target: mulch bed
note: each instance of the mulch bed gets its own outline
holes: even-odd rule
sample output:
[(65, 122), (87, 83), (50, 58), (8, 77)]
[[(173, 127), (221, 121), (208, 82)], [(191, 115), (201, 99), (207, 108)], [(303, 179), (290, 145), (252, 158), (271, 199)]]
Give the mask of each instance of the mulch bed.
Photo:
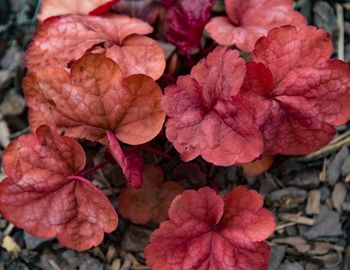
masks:
[[(350, 143), (350, 127), (345, 125), (338, 128), (338, 135), (331, 143), (320, 150), (305, 157), (278, 157), (271, 169), (263, 175), (247, 179), (237, 167), (216, 167), (196, 158), (188, 167), (178, 166), (181, 162), (178, 155), (165, 140), (159, 139), (153, 145), (163, 151), (169, 151), (170, 160), (144, 152), (144, 157), (147, 162), (161, 166), (166, 174), (166, 178), (184, 182), (190, 187), (198, 187), (200, 181), (192, 180), (208, 180), (209, 184), (224, 192), (239, 184), (243, 184), (260, 191), (266, 199), (266, 207), (275, 213), (278, 228), (269, 240), (272, 250), (272, 258), (269, 270), (310, 270), (317, 269), (350, 270), (350, 153), (348, 147)], [(15, 228), (0, 217), (0, 238), (2, 242), (0, 249), (0, 270), (39, 269), (120, 270), (135, 269), (149, 269), (144, 262), (143, 250), (152, 231), (156, 228), (158, 224), (150, 224), (146, 226), (135, 225), (126, 220), (121, 219), (117, 231), (107, 235), (101, 245), (86, 252), (76, 252), (65, 248), (53, 240), (38, 239), (19, 229)], [(21, 82), (25, 72), (23, 61), (23, 54), (37, 26), (37, 21), (33, 18), (37, 7), (37, 0), (0, 0), (0, 166), (2, 153), (9, 141), (29, 132), (26, 109), (21, 88)], [(331, 35), (334, 41), (335, 57), (344, 58), (346, 62), (350, 63), (350, 2), (298, 0), (295, 7), (304, 14), (310, 23), (326, 29)], [(93, 182), (100, 187), (116, 207), (119, 193), (123, 185), (120, 169), (115, 167), (108, 167), (89, 177)], [(83, 142), (92, 159), (88, 162), (91, 166), (98, 161), (103, 153), (97, 144)], [(346, 36), (343, 43), (342, 39), (342, 35)], [(4, 176), (0, 173), (0, 180)]]

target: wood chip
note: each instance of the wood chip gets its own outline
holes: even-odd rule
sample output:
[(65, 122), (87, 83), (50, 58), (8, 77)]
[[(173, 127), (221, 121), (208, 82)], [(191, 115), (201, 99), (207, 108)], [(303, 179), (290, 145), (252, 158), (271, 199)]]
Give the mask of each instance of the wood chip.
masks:
[(311, 247), (304, 238), (297, 236), (295, 237), (289, 237), (273, 239), (272, 242), (272, 243), (281, 244), (285, 244), (294, 247), (297, 251), (301, 253), (305, 253), (312, 249), (311, 248)]
[(119, 259), (115, 259), (112, 264), (108, 269), (109, 270), (120, 270), (121, 266), (121, 260)]
[(4, 147), (4, 148), (9, 144), (10, 140), (10, 132), (6, 122), (1, 120), (0, 121), (0, 145)]
[(301, 224), (305, 225), (312, 226), (315, 224), (315, 220), (311, 218), (304, 217), (300, 215), (296, 214), (283, 213), (279, 215), (279, 218), (284, 221), (292, 222), (296, 224)]
[(328, 183), (332, 186), (335, 185), (338, 180), (340, 175), (341, 175), (341, 169), (343, 164), (345, 160), (348, 156), (349, 155), (349, 151), (347, 145), (343, 145), (341, 149), (329, 163), (327, 167), (327, 179)]
[(271, 248), (271, 257), (268, 270), (278, 270), (285, 255), (286, 250), (286, 246), (282, 245), (276, 245)]
[(6, 235), (3, 239), (1, 246), (14, 258), (16, 258), (19, 254), (21, 251), (21, 249), (11, 236)]
[(350, 202), (346, 202), (342, 204), (342, 210), (345, 212), (350, 212)]
[(342, 209), (342, 205), (344, 202), (346, 198), (347, 193), (347, 189), (344, 183), (340, 182), (335, 185), (335, 186), (332, 193), (332, 200), (333, 206), (339, 213)]
[(61, 269), (54, 260), (48, 260), (48, 262), (50, 265), (52, 269), (53, 270), (61, 270)]
[(113, 261), (114, 263), (114, 258), (116, 258), (118, 254), (118, 250), (117, 249), (114, 245), (110, 245), (108, 248), (106, 255), (106, 261), (109, 263)]
[(319, 214), (320, 210), (320, 203), (321, 193), (319, 189), (315, 190), (311, 190), (308, 194), (307, 204), (306, 209), (306, 214), (309, 215), (315, 214)]
[(4, 115), (18, 115), (22, 113), (24, 111), (25, 107), (25, 102), (24, 98), (20, 95), (13, 89), (6, 94), (6, 95), (3, 101), (0, 106), (0, 112)]

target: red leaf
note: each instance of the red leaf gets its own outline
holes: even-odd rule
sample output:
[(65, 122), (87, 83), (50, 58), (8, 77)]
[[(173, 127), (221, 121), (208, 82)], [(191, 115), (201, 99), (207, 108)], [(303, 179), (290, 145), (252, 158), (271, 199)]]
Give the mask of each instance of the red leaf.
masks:
[(261, 37), (266, 35), (270, 29), (284, 25), (289, 24), (301, 27), (305, 26), (307, 23), (304, 17), (298, 12), (293, 10), (293, 6), (294, 2), (291, 0), (225, 0), (226, 13), (228, 14), (228, 17), (215, 17), (206, 25), (206, 29), (214, 40), (220, 44), (225, 46), (232, 45), (236, 45), (239, 49), (249, 52), (253, 50), (255, 42)]
[(179, 0), (177, 6), (175, 2), (163, 1), (166, 6), (173, 4), (175, 4), (168, 9), (166, 13), (166, 18), (168, 30), (165, 37), (172, 43), (176, 45), (183, 53), (190, 54), (192, 50), (200, 47), (200, 42), (203, 32), (206, 23), (209, 21), (212, 9), (214, 5), (214, 0)]
[(74, 63), (69, 73), (61, 68), (49, 67), (32, 72), (25, 78), (23, 86), (29, 110), (29, 118), (32, 129), (43, 124), (48, 124), (60, 132), (64, 131), (67, 136), (99, 141), (107, 144), (106, 131), (113, 131), (120, 141), (130, 144), (143, 144), (156, 136), (163, 126), (165, 115), (160, 106), (162, 92), (158, 85), (149, 76), (138, 74), (123, 78), (119, 66), (110, 59), (100, 54), (87, 54)]
[(203, 60), (193, 68), (190, 75), (179, 77), (176, 84), (166, 88), (161, 104), (169, 117), (166, 127), (166, 136), (180, 153), (183, 161), (189, 161), (200, 155), (206, 160), (217, 165), (225, 166), (252, 161), (262, 153), (263, 143), (261, 134), (255, 125), (253, 118), (240, 99), (236, 97), (242, 85), (246, 70), (243, 59), (239, 58), (239, 52), (222, 48), (218, 48), (208, 55), (207, 59)]
[(4, 170), (8, 177), (0, 183), (0, 213), (7, 219), (19, 227), (38, 237), (46, 238), (57, 237), (62, 244), (72, 249), (83, 250), (99, 245), (103, 239), (104, 232), (111, 232), (117, 228), (118, 218), (108, 199), (89, 181), (76, 175), (85, 166), (85, 154), (82, 148), (74, 139), (53, 134), (47, 126), (40, 126), (34, 135), (26, 135), (12, 142), (6, 150), (3, 157), (4, 163)]
[(198, 191), (189, 190), (176, 197), (169, 210), (169, 221), (162, 222), (159, 228), (152, 234), (150, 243), (145, 250), (148, 265), (154, 270), (160, 270), (164, 269), (171, 270), (179, 269), (186, 270), (192, 269), (221, 270), (246, 270), (250, 269), (259, 270), (267, 270), (270, 250), (268, 245), (263, 241), (272, 234), (275, 228), (275, 223), (272, 213), (262, 208), (264, 199), (255, 191), (239, 186), (225, 196), (224, 200), (211, 189), (207, 187), (202, 188)]
[(123, 189), (119, 197), (119, 208), (118, 212), (125, 218), (129, 219), (136, 224), (146, 224), (152, 221), (158, 223), (166, 219), (168, 210), (171, 203), (174, 198), (183, 191), (183, 187), (178, 183), (171, 181), (164, 182), (164, 176), (162, 170), (158, 167), (149, 165), (144, 167), (143, 173), (144, 183), (140, 190), (135, 190), (129, 187)]
[(55, 17), (51, 18), (40, 25), (26, 53), (26, 66), (30, 71), (37, 68), (44, 68), (50, 66), (57, 66), (61, 68), (66, 68), (73, 62), (81, 57), (88, 52), (93, 52), (102, 53), (106, 55), (116, 62), (120, 68), (123, 76), (128, 76), (134, 74), (145, 74), (157, 80), (163, 73), (165, 68), (165, 58), (163, 49), (153, 39), (143, 36), (152, 32), (153, 30), (151, 26), (141, 20), (123, 15), (111, 15), (107, 17), (101, 17), (85, 15), (66, 15), (68, 16)]
[(135, 189), (141, 188), (143, 181), (142, 171), (143, 167), (143, 159), (133, 151), (128, 151), (125, 155), (118, 141), (113, 132), (107, 131), (107, 136), (109, 143), (111, 153), (114, 158), (122, 169), (123, 173), (127, 180), (130, 185)]
[(76, 0), (43, 0), (41, 3), (41, 7), (40, 12), (37, 16), (37, 19), (41, 22), (48, 18), (52, 16), (62, 15), (74, 13), (87, 14), (89, 13), (93, 15), (99, 15), (105, 13), (115, 4), (120, 0), (86, 0), (82, 1)]
[(267, 37), (262, 38), (257, 42), (253, 54), (253, 61), (247, 65), (247, 76), (242, 91), (243, 98), (250, 101), (255, 111), (256, 119), (264, 136), (266, 152), (270, 154), (300, 155), (312, 152), (327, 144), (335, 134), (335, 125), (344, 123), (350, 119), (350, 67), (339, 60), (328, 60), (332, 52), (332, 44), (329, 36), (325, 31), (310, 27), (306, 27), (299, 30), (292, 26), (284, 26), (270, 31)]

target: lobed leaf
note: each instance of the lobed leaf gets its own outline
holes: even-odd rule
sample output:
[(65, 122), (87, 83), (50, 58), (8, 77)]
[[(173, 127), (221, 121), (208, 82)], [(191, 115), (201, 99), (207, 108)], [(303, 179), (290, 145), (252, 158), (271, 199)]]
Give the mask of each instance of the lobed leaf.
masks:
[(173, 181), (168, 181), (164, 182), (164, 176), (162, 170), (158, 167), (149, 165), (144, 167), (143, 174), (144, 182), (142, 187), (138, 190), (128, 187), (123, 189), (119, 197), (119, 208), (118, 212), (125, 218), (129, 219), (136, 224), (146, 224), (152, 221), (158, 223), (166, 219), (167, 219), (169, 206), (174, 198), (183, 191), (183, 187), (179, 184)]
[(340, 60), (329, 60), (332, 52), (332, 43), (328, 34), (322, 30), (318, 30), (314, 27), (306, 27), (299, 30), (293, 26), (284, 26), (270, 31), (267, 37), (259, 39), (253, 52), (253, 61), (247, 65), (247, 74), (242, 90), (242, 97), (251, 103), (250, 107), (254, 109), (256, 119), (264, 136), (266, 153), (271, 154), (300, 155), (312, 152), (327, 144), (335, 134), (335, 125), (342, 124), (350, 119), (350, 67)]
[(41, 6), (39, 14), (37, 15), (37, 19), (41, 22), (48, 18), (53, 16), (69, 14), (74, 13), (86, 14), (90, 13), (96, 15), (102, 14), (107, 12), (112, 6), (116, 4), (120, 0), (83, 0), (85, 1), (77, 0), (41, 0)]
[(103, 17), (76, 14), (50, 18), (40, 25), (26, 53), (25, 59), (27, 68), (31, 71), (35, 69), (50, 67), (69, 68), (72, 63), (88, 52), (103, 53), (118, 64), (124, 77), (134, 74), (144, 74), (149, 76), (156, 80), (163, 74), (165, 67), (165, 57), (163, 49), (153, 39), (143, 36), (152, 32), (153, 30), (151, 26), (141, 20), (124, 15), (111, 15)]
[(200, 155), (207, 161), (217, 165), (228, 166), (233, 164), (250, 162), (259, 156), (263, 150), (263, 143), (262, 136), (256, 125), (252, 115), (238, 96), (239, 92), (244, 80), (246, 68), (243, 60), (239, 56), (238, 51), (230, 50), (223, 48), (218, 48), (208, 55), (206, 59), (199, 62), (192, 70), (190, 75), (179, 77), (176, 84), (166, 88), (165, 95), (162, 100), (162, 105), (169, 118), (166, 124), (166, 137), (172, 142), (184, 161), (189, 161)]
[(0, 183), (0, 212), (4, 217), (17, 226), (38, 237), (47, 238), (56, 237), (64, 245), (72, 249), (85, 250), (102, 243), (104, 232), (111, 232), (117, 228), (118, 218), (111, 204), (104, 194), (95, 187), (92, 183), (78, 175), (79, 171), (85, 166), (85, 154), (81, 146), (74, 139), (56, 135), (46, 126), (40, 126), (33, 135), (25, 135), (14, 141), (9, 145), (3, 156), (5, 173), (8, 177)]
[(224, 46), (236, 45), (240, 50), (251, 52), (254, 48), (255, 42), (261, 37), (266, 35), (268, 31), (276, 27), (289, 24), (299, 27), (303, 27), (307, 24), (306, 19), (299, 13), (293, 10), (293, 0), (225, 0), (225, 7), (228, 17), (215, 17), (209, 21), (205, 28), (216, 42)]
[(36, 128), (43, 124), (47, 124), (59, 131), (69, 136), (107, 143), (106, 132), (112, 130), (120, 141), (130, 144), (141, 144), (150, 140), (158, 134), (162, 127), (165, 115), (160, 106), (162, 92), (158, 85), (149, 76), (138, 74), (124, 78), (118, 65), (112, 60), (101, 54), (87, 54), (74, 63), (69, 73), (62, 68), (50, 67), (30, 72), (24, 80), (23, 87), (29, 109), (29, 120), (32, 128)]
[(263, 208), (263, 199), (258, 193), (239, 185), (223, 199), (211, 189), (207, 187), (202, 188), (197, 191), (191, 190), (185, 191), (182, 195), (178, 195), (172, 203), (169, 212), (169, 220), (161, 223), (160, 228), (151, 234), (150, 244), (146, 247), (145, 252), (147, 263), (153, 270), (164, 269), (174, 270), (179, 269), (185, 270), (194, 269), (206, 269), (210, 270), (223, 269), (252, 270), (267, 269), (270, 252), (269, 246), (263, 241), (272, 234), (275, 228), (275, 223), (272, 213)]

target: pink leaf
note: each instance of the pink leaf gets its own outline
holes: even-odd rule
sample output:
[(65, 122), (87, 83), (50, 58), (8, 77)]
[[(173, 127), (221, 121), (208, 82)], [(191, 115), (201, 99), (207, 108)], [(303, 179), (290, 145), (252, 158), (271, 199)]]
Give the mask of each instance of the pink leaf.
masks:
[(239, 56), (238, 51), (230, 50), (223, 48), (218, 48), (193, 67), (190, 75), (179, 77), (176, 85), (172, 85), (166, 88), (165, 95), (162, 100), (162, 105), (169, 118), (166, 124), (166, 137), (172, 142), (184, 161), (189, 161), (200, 155), (206, 160), (217, 165), (228, 166), (237, 163), (243, 163), (251, 161), (258, 157), (263, 152), (263, 145), (262, 136), (255, 123), (252, 115), (238, 96), (246, 71), (244, 61)]
[(335, 125), (342, 124), (350, 120), (350, 67), (340, 60), (329, 60), (332, 52), (332, 44), (329, 36), (324, 30), (318, 30), (314, 27), (306, 27), (299, 30), (293, 26), (284, 26), (270, 31), (267, 37), (259, 39), (253, 52), (253, 61), (247, 65), (247, 75), (241, 93), (242, 99), (248, 100), (251, 105), (247, 105), (254, 111), (256, 120), (264, 136), (266, 154), (300, 155), (312, 152), (327, 144), (333, 137), (335, 133)]
[(298, 27), (302, 27), (306, 25), (306, 20), (301, 14), (293, 10), (293, 0), (225, 0), (226, 14), (227, 12), (228, 17), (215, 17), (206, 25), (206, 29), (214, 40), (224, 46), (235, 45), (240, 49), (249, 52), (253, 50), (255, 42), (261, 37), (267, 34), (269, 30), (276, 27), (288, 24), (294, 25)]
[(123, 77), (135, 74), (142, 74), (150, 76), (154, 79), (158, 79), (163, 73), (165, 68), (165, 58), (164, 51), (155, 40), (145, 36), (153, 31), (152, 27), (142, 20), (124, 15), (111, 15), (102, 17), (85, 15), (66, 15), (64, 16), (54, 17), (47, 20), (39, 26), (25, 56), (26, 66), (30, 71), (40, 68), (52, 67), (69, 68), (72, 63), (88, 52), (103, 53), (117, 63), (121, 70)]

